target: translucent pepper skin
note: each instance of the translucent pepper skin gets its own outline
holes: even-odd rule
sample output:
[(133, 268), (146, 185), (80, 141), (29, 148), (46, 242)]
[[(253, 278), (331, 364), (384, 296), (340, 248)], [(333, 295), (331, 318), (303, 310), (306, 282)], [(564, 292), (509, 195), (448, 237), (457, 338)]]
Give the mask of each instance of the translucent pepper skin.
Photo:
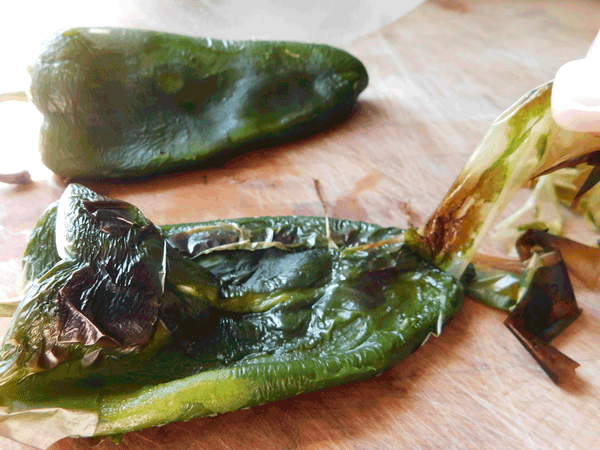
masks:
[(349, 115), (358, 95), (367, 87), (368, 75), (363, 64), (345, 51), (325, 45), (285, 42), (211, 40), (146, 30), (111, 28), (77, 28), (58, 33), (46, 42), (32, 69), (31, 99), (45, 118), (41, 128), (40, 147), (44, 164), (60, 176), (78, 178), (138, 177), (164, 172), (194, 169), (217, 156), (226, 157), (234, 150), (238, 153), (257, 148), (303, 138), (341, 122)]

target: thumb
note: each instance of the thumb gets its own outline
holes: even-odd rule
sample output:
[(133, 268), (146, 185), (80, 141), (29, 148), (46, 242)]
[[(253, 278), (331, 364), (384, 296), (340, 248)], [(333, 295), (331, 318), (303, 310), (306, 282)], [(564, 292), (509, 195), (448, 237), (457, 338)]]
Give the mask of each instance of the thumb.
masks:
[(569, 62), (564, 65), (558, 70), (553, 83), (551, 102), (551, 112), (556, 123), (562, 128), (574, 131), (600, 133), (600, 32), (592, 44), (585, 58)]

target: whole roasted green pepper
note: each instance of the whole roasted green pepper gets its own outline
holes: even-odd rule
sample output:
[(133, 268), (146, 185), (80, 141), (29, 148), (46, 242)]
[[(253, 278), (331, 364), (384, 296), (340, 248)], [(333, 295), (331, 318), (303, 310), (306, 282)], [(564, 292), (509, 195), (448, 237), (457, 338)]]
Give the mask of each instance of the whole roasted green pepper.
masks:
[[(115, 435), (146, 427), (234, 410), (377, 375), (414, 351), (462, 306), (463, 286), (404, 245), (403, 230), (359, 222), (309, 217), (252, 218), (156, 227), (132, 205), (100, 196), (82, 186), (71, 184), (59, 201), (47, 210), (36, 227), (25, 255), (25, 298), (19, 306), (2, 348), (0, 368), (0, 419), (13, 430), (26, 413), (42, 428), (59, 431), (34, 445), (42, 446), (64, 437), (65, 414), (71, 414), (69, 436)], [(33, 443), (30, 430), (25, 430), (29, 444)]]
[(110, 28), (75, 28), (58, 34), (46, 42), (32, 69), (31, 99), (44, 116), (40, 142), (43, 162), (54, 172), (64, 177), (129, 177), (196, 168), (198, 163), (235, 150), (248, 150), (306, 137), (342, 121), (348, 116), (357, 97), (367, 86), (367, 73), (361, 62), (344, 51), (324, 45), (287, 42), (227, 41), (198, 38), (145, 30)]

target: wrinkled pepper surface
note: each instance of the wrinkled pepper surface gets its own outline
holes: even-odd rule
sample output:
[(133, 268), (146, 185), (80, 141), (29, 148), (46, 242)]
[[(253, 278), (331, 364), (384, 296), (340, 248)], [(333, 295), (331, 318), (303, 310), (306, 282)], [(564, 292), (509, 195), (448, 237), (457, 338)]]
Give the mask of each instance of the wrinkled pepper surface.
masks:
[[(557, 239), (535, 234), (518, 243), (519, 254), (528, 259), (509, 275), (474, 257), (481, 239), (513, 194), (526, 181), (560, 162), (597, 151), (597, 137), (556, 130), (549, 112), (549, 86), (543, 86), (528, 94), (496, 121), (450, 191), (421, 231), (382, 227), (361, 222), (305, 217), (252, 218), (156, 227), (131, 205), (101, 196), (81, 186), (70, 185), (59, 201), (46, 211), (34, 229), (24, 260), (24, 297), (14, 315), (0, 353), (0, 430), (10, 437), (42, 448), (65, 436), (113, 436), (149, 426), (224, 412), (372, 376), (406, 357), (460, 309), (465, 291), (491, 306), (512, 310), (506, 324), (556, 382), (572, 375), (577, 364), (548, 344), (551, 339), (580, 314)], [(31, 422), (42, 432), (30, 433)]]
[[(6, 421), (22, 413), (32, 414), (47, 430), (66, 420), (56, 410), (78, 414), (80, 428), (68, 431), (71, 435), (116, 435), (137, 429), (229, 411), (374, 376), (405, 358), (441, 327), (462, 306), (464, 290), (459, 281), (428, 263), (404, 244), (403, 230), (360, 222), (309, 217), (279, 217), (251, 218), (156, 227), (130, 204), (100, 196), (82, 186), (71, 183), (59, 201), (48, 208), (36, 226), (24, 259), (24, 289), (28, 291), (15, 314), (2, 349), (0, 368), (0, 405)], [(56, 413), (46, 418), (48, 408)]]
[(161, 172), (198, 168), (199, 163), (230, 152), (259, 148), (306, 137), (342, 121), (348, 116), (359, 93), (365, 89), (368, 79), (366, 69), (360, 61), (344, 51), (325, 45), (289, 42), (229, 41), (192, 37), (145, 30), (110, 28), (76, 28), (59, 33), (46, 42), (32, 69), (31, 99), (44, 116), (40, 140), (42, 160), (53, 172), (65, 177), (124, 177), (143, 176)]

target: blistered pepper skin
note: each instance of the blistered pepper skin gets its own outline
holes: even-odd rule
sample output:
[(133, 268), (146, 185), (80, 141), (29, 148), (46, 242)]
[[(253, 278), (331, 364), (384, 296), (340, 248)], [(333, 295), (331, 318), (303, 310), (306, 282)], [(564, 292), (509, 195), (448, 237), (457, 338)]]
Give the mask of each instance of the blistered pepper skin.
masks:
[(366, 88), (368, 77), (364, 65), (345, 51), (324, 45), (287, 42), (226, 41), (192, 37), (145, 30), (110, 28), (78, 28), (61, 32), (46, 42), (32, 69), (31, 99), (44, 116), (40, 142), (43, 163), (60, 176), (79, 178), (103, 178), (144, 176), (162, 172), (196, 169), (203, 162), (215, 157), (303, 138), (343, 121), (351, 111), (358, 95)]
[(363, 222), (315, 217), (258, 217), (185, 224), (154, 226), (135, 206), (99, 195), (81, 185), (71, 184), (57, 203), (47, 209), (36, 226), (24, 258), (25, 286), (28, 290), (13, 319), (0, 353), (0, 405), (18, 413), (6, 417), (17, 422), (24, 411), (44, 427), (55, 422), (42, 416), (51, 408), (78, 412), (94, 419), (94, 430), (68, 429), (68, 436), (118, 435), (134, 430), (236, 410), (375, 376), (410, 355), (460, 309), (464, 298), (463, 284), (436, 268), (404, 244), (404, 231)]

